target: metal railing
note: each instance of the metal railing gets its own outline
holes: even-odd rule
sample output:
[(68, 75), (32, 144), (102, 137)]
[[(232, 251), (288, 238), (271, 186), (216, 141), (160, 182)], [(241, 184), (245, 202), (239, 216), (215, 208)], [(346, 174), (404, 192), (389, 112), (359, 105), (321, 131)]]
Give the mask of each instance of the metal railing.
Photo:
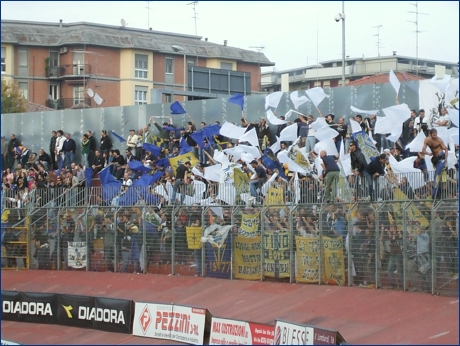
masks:
[(45, 102), (46, 106), (57, 110), (64, 109), (72, 108), (72, 107), (83, 104), (89, 106), (91, 106), (91, 99), (89, 98), (78, 98), (80, 99), (72, 98), (63, 98), (59, 99), (47, 99)]
[[(325, 285), (359, 286), (369, 288), (391, 288), (409, 291), (415, 290), (446, 295), (458, 296), (458, 199), (443, 200), (436, 203), (431, 200), (407, 200), (352, 203), (320, 204), (307, 203), (259, 206), (237, 205), (206, 205), (158, 206), (152, 205), (119, 207), (96, 205), (88, 195), (86, 205), (40, 207), (40, 213), (36, 212), (26, 224), (29, 228), (31, 269), (81, 270), (193, 275), (234, 279), (281, 281)], [(13, 210), (10, 215), (16, 212), (29, 213), (28, 209)], [(50, 245), (46, 248), (39, 248), (45, 241)], [(34, 241), (41, 238), (41, 244)]]

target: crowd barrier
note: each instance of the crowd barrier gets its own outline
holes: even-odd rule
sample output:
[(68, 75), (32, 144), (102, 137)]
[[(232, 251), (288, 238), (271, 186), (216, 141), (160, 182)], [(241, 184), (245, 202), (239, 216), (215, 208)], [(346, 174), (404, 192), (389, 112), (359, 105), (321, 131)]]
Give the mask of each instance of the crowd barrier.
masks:
[[(2, 224), (2, 268), (15, 268), (128, 272), (192, 275), (230, 279), (284, 281), (293, 283), (341, 285), (425, 291), (435, 294), (458, 295), (458, 199), (437, 201), (408, 199), (392, 201), (326, 204), (269, 205), (265, 206), (229, 205), (198, 205), (164, 206), (160, 209), (153, 205), (124, 207), (102, 206), (46, 207), (36, 208), (23, 227), (29, 232), (22, 239), (26, 244), (4, 241), (16, 231), (11, 224)], [(28, 259), (24, 261), (14, 255), (26, 251)], [(28, 213), (24, 210), (13, 209), (10, 213)]]
[[(188, 344), (201, 345), (205, 344), (214, 345), (287, 345), (344, 344), (345, 340), (338, 331), (326, 329), (316, 326), (304, 325), (275, 319), (275, 325), (257, 323), (239, 320), (213, 317), (207, 308), (170, 304), (133, 301), (129, 300), (64, 294), (23, 292), (2, 290), (2, 320), (21, 322), (52, 324), (127, 334), (142, 337), (175, 341)], [(4, 344), (17, 344), (6, 340)]]

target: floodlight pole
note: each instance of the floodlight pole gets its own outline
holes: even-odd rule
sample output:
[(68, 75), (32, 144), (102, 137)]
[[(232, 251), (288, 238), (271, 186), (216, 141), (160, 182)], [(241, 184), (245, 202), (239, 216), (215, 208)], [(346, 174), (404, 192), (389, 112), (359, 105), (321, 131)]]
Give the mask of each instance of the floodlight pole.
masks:
[(344, 88), (345, 84), (345, 18), (344, 5), (344, 1), (342, 1), (342, 45), (342, 85)]

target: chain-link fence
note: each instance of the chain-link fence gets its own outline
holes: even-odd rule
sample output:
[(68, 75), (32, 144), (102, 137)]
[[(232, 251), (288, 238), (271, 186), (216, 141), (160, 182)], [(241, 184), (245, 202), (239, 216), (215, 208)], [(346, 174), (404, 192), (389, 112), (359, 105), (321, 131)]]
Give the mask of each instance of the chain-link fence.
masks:
[(432, 200), (395, 200), (391, 201), (323, 204), (319, 203), (281, 204), (255, 206), (250, 204), (236, 205), (163, 205), (107, 206), (97, 195), (87, 192), (88, 198), (79, 205), (68, 207), (49, 202), (44, 206), (37, 206), (31, 210), (24, 208), (10, 208), (4, 210), (9, 223), (2, 223), (2, 268), (100, 271), (204, 276), (231, 279), (258, 280), (395, 289), (454, 295), (458, 293), (458, 199), (442, 200), (435, 204)]

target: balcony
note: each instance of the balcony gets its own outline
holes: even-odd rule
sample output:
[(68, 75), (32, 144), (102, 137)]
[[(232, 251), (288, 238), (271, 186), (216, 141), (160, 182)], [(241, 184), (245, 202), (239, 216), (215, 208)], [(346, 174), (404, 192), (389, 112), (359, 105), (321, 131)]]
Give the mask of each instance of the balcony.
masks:
[(81, 79), (87, 77), (91, 74), (91, 65), (87, 64), (83, 64), (75, 63), (77, 64), (73, 64), (63, 65), (59, 66), (58, 76), (61, 78), (68, 78), (69, 80), (78, 79), (76, 80)]
[(58, 110), (65, 109), (87, 108), (91, 108), (91, 99), (89, 98), (78, 99), (72, 98), (63, 98), (59, 99), (49, 99), (45, 102), (47, 107)]

